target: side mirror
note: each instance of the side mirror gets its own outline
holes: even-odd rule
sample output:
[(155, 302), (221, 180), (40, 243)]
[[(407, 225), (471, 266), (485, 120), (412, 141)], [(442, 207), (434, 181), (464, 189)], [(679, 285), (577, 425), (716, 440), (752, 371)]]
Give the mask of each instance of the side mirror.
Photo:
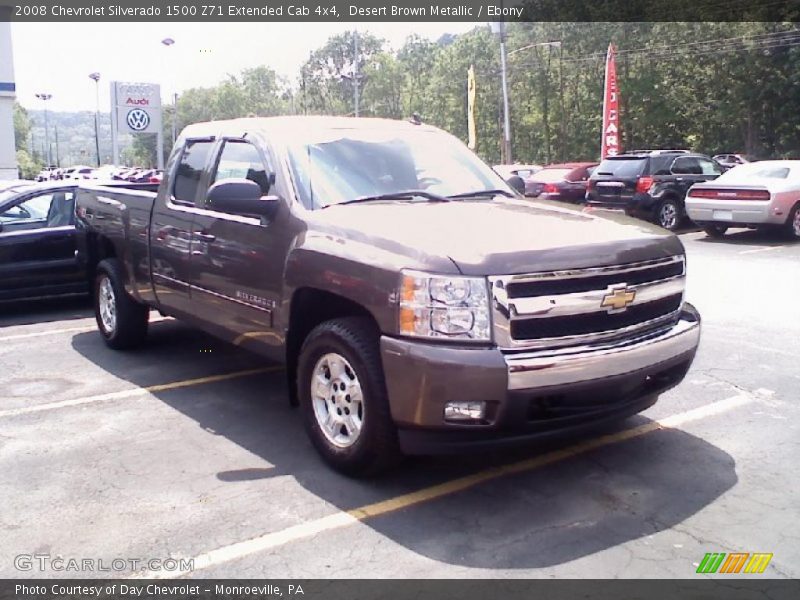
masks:
[(207, 193), (207, 201), (212, 210), (237, 215), (255, 215), (269, 218), (274, 214), (280, 203), (280, 198), (276, 196), (262, 196), (261, 187), (253, 181), (245, 179), (228, 179), (212, 184)]
[(506, 180), (507, 184), (520, 194), (524, 196), (525, 190), (525, 182), (519, 175), (513, 175)]

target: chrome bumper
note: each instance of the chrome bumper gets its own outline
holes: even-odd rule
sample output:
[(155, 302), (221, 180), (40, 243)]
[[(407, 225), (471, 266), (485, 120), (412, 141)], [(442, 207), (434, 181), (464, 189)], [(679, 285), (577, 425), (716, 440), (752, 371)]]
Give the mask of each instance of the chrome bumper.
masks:
[(636, 371), (665, 362), (675, 357), (694, 351), (699, 343), (701, 326), (699, 314), (691, 305), (685, 304), (679, 321), (673, 326), (631, 339), (577, 347), (546, 350), (504, 355), (508, 373), (508, 387), (510, 391), (535, 389), (601, 379)]

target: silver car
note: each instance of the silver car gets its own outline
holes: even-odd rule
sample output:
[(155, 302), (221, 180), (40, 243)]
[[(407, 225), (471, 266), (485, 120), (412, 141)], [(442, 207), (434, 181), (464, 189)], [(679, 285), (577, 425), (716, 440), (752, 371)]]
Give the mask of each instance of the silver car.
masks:
[(800, 240), (800, 160), (775, 160), (744, 164), (731, 169), (713, 181), (696, 184), (690, 188), (685, 201), (686, 210), (689, 217), (712, 237), (721, 237), (729, 227), (769, 227), (782, 230), (793, 239)]

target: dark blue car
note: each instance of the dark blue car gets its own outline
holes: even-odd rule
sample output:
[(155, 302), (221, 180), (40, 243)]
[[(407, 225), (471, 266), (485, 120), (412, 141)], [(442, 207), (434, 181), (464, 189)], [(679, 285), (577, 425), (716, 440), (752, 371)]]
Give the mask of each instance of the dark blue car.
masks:
[(0, 182), (0, 302), (4, 301), (72, 294), (88, 293), (87, 280), (83, 269), (76, 259), (75, 222), (74, 207), (77, 182), (36, 183), (28, 181)]

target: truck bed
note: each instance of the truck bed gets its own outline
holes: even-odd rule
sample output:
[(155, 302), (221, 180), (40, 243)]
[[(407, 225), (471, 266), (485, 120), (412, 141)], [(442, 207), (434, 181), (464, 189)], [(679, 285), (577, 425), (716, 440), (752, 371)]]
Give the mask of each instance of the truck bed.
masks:
[[(78, 188), (76, 196), (76, 218), (78, 259), (88, 266), (94, 265), (105, 256), (115, 256), (120, 259), (134, 278), (149, 281), (148, 240), (150, 216), (157, 194), (158, 184), (120, 182), (101, 184), (86, 183)], [(137, 285), (132, 293), (139, 301), (147, 301), (141, 295)], [(103, 245), (98, 245), (97, 240), (103, 240)]]

